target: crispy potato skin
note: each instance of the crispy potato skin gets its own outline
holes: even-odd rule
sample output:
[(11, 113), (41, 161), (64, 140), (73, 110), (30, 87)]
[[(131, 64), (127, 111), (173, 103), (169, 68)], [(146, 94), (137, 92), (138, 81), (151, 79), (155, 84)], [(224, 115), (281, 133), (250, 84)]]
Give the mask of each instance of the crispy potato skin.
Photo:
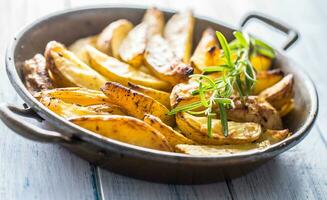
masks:
[(24, 79), (27, 90), (28, 89), (30, 93), (35, 94), (35, 93), (43, 90), (50, 89), (54, 87), (48, 72), (46, 68), (46, 61), (44, 57), (40, 54), (36, 54), (34, 57), (29, 60), (24, 61), (23, 69)]
[(88, 37), (79, 39), (72, 44), (68, 47), (68, 50), (75, 54), (79, 59), (85, 63), (85, 64), (90, 65), (88, 56), (87, 55), (85, 47), (89, 45), (94, 46), (96, 45), (96, 42), (98, 37), (96, 36), (92, 36)]
[(112, 56), (118, 59), (119, 57), (119, 48), (122, 42), (125, 38), (130, 30), (133, 28), (133, 24), (129, 21), (125, 19), (120, 19), (118, 20), (113, 22), (108, 25), (99, 35), (96, 41), (96, 48), (110, 56)]
[(67, 103), (59, 99), (52, 98), (47, 96), (43, 96), (39, 101), (49, 109), (62, 117), (66, 118), (82, 116), (87, 115), (107, 115), (111, 114), (120, 115), (125, 115), (121, 109), (120, 108), (120, 107), (107, 104), (100, 104), (96, 105), (88, 106), (85, 107), (70, 103)]
[(175, 147), (178, 144), (196, 144), (195, 142), (190, 139), (187, 138), (183, 135), (173, 129), (169, 126), (168, 126), (164, 123), (158, 118), (152, 115), (146, 114), (144, 117), (143, 121), (148, 124), (159, 132), (164, 135), (171, 147)]
[(186, 12), (178, 13), (176, 14), (171, 17), (167, 23), (164, 32), (164, 37), (165, 37), (179, 59), (180, 59), (185, 63), (189, 63), (192, 47), (193, 32), (195, 20), (191, 11), (184, 11)]
[(165, 123), (170, 126), (172, 126), (175, 124), (175, 120), (173, 116), (169, 116), (166, 114), (170, 111), (166, 107), (157, 101), (148, 96), (142, 94), (142, 93), (135, 91), (120, 84), (112, 82), (107, 82), (103, 88), (101, 89), (111, 102), (122, 107), (127, 113), (139, 119), (143, 119), (145, 114), (151, 114), (161, 119)]
[(130, 82), (152, 88), (162, 90), (168, 90), (172, 87), (170, 84), (155, 77), (149, 74), (144, 73), (128, 64), (122, 62), (115, 58), (109, 56), (105, 54), (90, 46), (87, 46), (87, 52), (90, 59), (91, 67), (107, 78), (108, 80), (117, 82), (127, 86), (129, 81)]
[(131, 89), (142, 93), (150, 97), (164, 105), (166, 108), (170, 108), (170, 93), (169, 93), (162, 91), (151, 88), (150, 88), (143, 86), (134, 84), (129, 82), (128, 85)]
[(208, 137), (207, 132), (207, 117), (196, 117), (186, 113), (178, 113), (176, 116), (176, 122), (179, 128), (185, 136), (191, 139), (200, 144), (212, 145), (233, 144), (241, 144), (250, 143), (258, 139), (261, 133), (261, 126), (256, 123), (246, 123), (228, 122), (229, 134), (227, 137), (224, 136), (222, 130), (220, 120), (214, 119), (212, 123), (213, 133), (212, 137)]
[(253, 55), (255, 56), (251, 56), (250, 61), (253, 66), (257, 72), (263, 71), (267, 71), (271, 68), (272, 62), (273, 61), (269, 58), (261, 55)]
[(188, 80), (189, 75), (193, 74), (193, 68), (186, 64), (181, 61), (174, 53), (167, 42), (160, 35), (156, 35), (149, 39), (145, 54), (145, 63), (148, 68), (159, 78), (163, 80), (167, 81), (173, 85), (176, 85), (177, 83), (184, 82)]
[(55, 82), (56, 86), (61, 87), (69, 87), (73, 86), (86, 87), (84, 88), (99, 90), (99, 88), (103, 86), (107, 80), (101, 75), (95, 71), (86, 64), (79, 60), (76, 55), (69, 51), (61, 44), (54, 41), (50, 41), (47, 45), (45, 53), (46, 63), (47, 68), (51, 71), (50, 77), (53, 78), (53, 82)]
[(216, 37), (215, 32), (212, 28), (207, 28), (203, 33), (199, 43), (196, 48), (191, 58), (191, 63), (194, 68), (195, 73), (202, 73), (205, 67), (216, 66), (220, 64), (222, 64), (221, 55), (221, 51), (218, 45), (218, 42)]
[(88, 115), (90, 116), (85, 116), (73, 118), (70, 119), (70, 121), (84, 128), (109, 138), (130, 144), (143, 147), (164, 151), (172, 151), (165, 137), (153, 128), (144, 122), (138, 119), (129, 116), (109, 115), (98, 116), (96, 115)]
[(261, 71), (257, 73), (257, 80), (253, 90), (253, 94), (256, 95), (263, 91), (264, 90), (272, 86), (278, 82), (283, 78), (284, 73), (279, 69), (272, 69), (274, 70), (266, 71)]

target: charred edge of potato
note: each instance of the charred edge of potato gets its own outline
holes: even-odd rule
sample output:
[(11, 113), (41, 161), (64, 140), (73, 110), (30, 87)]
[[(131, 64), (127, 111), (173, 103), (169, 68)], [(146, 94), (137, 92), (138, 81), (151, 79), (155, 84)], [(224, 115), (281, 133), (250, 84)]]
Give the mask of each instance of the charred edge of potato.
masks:
[(284, 77), (284, 78), (274, 85), (266, 89), (259, 94), (259, 98), (260, 97), (265, 99), (270, 103), (278, 110), (280, 110), (284, 105), (288, 103), (293, 96), (293, 86), (294, 82), (292, 73), (288, 75)]
[(170, 94), (166, 92), (143, 86), (134, 84), (130, 82), (128, 82), (128, 87), (129, 87), (133, 90), (140, 92), (151, 97), (155, 100), (156, 100), (168, 108), (170, 108)]
[(68, 119), (72, 122), (84, 128), (99, 134), (106, 137), (116, 140), (134, 145), (143, 147), (153, 149), (164, 151), (171, 151), (171, 147), (164, 136), (149, 125), (142, 121), (138, 119), (132, 117), (126, 116), (110, 115), (104, 116), (85, 116)]
[(143, 121), (148, 124), (155, 129), (165, 136), (170, 145), (170, 146), (174, 147), (178, 144), (196, 144), (195, 142), (174, 130), (169, 126), (168, 126), (164, 123), (158, 118), (152, 115), (148, 114), (147, 113), (144, 117)]
[(253, 90), (253, 94), (256, 95), (258, 94), (267, 88), (271, 87), (272, 86), (278, 82), (283, 78), (284, 74), (281, 69), (272, 69), (274, 70), (265, 71), (261, 71), (257, 73), (257, 77), (256, 78), (257, 80)]
[(165, 23), (164, 15), (162, 11), (161, 11), (156, 8), (149, 8), (144, 15), (142, 22), (147, 23), (149, 26), (147, 32), (148, 37), (150, 37), (157, 34), (162, 35)]
[(162, 121), (170, 126), (174, 126), (175, 120), (173, 116), (169, 116), (166, 114), (170, 111), (166, 107), (157, 101), (152, 98), (141, 93), (133, 90), (122, 85), (114, 82), (107, 82), (101, 89), (105, 95), (109, 97), (108, 99), (114, 103), (120, 106), (129, 114), (139, 119), (143, 119), (145, 114), (151, 114), (161, 119)]
[(26, 88), (28, 89), (31, 94), (35, 94), (37, 92), (44, 90), (51, 89), (54, 87), (52, 81), (46, 68), (46, 61), (44, 57), (40, 54), (36, 54), (34, 57), (29, 60), (25, 60), (23, 67), (23, 71)]
[(100, 33), (96, 42), (96, 48), (105, 53), (116, 58), (119, 58), (119, 48), (122, 42), (125, 38), (130, 30), (132, 30), (133, 26), (133, 24), (129, 21), (125, 19), (120, 19), (111, 23)]

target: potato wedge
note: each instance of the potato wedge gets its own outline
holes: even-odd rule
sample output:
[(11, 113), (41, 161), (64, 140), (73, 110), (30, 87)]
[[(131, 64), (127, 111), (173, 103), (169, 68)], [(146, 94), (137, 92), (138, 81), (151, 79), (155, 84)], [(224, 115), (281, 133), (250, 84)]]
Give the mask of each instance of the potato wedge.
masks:
[(271, 68), (272, 62), (273, 61), (269, 58), (258, 54), (250, 57), (250, 61), (253, 66), (257, 72), (266, 71), (267, 71)]
[(173, 15), (168, 21), (164, 30), (164, 36), (167, 40), (169, 44), (174, 51), (178, 58), (182, 60), (185, 63), (189, 63), (192, 48), (193, 32), (195, 20), (191, 11), (186, 11), (184, 12), (178, 13)]
[(52, 98), (47, 96), (43, 96), (39, 101), (49, 109), (62, 117), (66, 118), (82, 116), (87, 115), (107, 115), (111, 114), (120, 115), (125, 115), (123, 111), (117, 106), (106, 104), (101, 104), (89, 106), (83, 107), (85, 106), (80, 106), (76, 104), (67, 103), (59, 99)]
[(228, 122), (228, 126), (229, 134), (227, 137), (223, 136), (222, 127), (220, 120), (214, 119), (212, 122), (212, 127), (213, 133), (212, 137), (208, 137), (207, 130), (207, 117), (198, 117), (191, 115), (187, 113), (178, 113), (176, 116), (176, 122), (179, 128), (185, 136), (191, 139), (200, 144), (216, 145), (229, 144), (239, 144), (250, 143), (258, 139), (261, 133), (261, 127), (259, 124), (250, 122), (246, 123)]
[(164, 123), (158, 118), (152, 115), (146, 114), (144, 117), (143, 121), (148, 124), (152, 127), (158, 131), (163, 135), (164, 135), (170, 145), (170, 146), (174, 148), (177, 144), (195, 144), (195, 142), (187, 138), (183, 135), (173, 129), (169, 126), (168, 126)]
[(108, 97), (105, 95), (100, 91), (96, 90), (92, 90), (84, 88), (76, 87), (69, 87), (65, 88), (57, 88), (49, 90), (45, 90), (35, 94), (34, 97), (38, 99), (42, 97), (47, 96), (53, 98), (59, 99), (67, 103), (78, 104), (78, 105), (87, 106), (99, 104), (109, 103)]
[(294, 103), (294, 99), (293, 98), (291, 99), (282, 106), (278, 111), (280, 116), (283, 117), (285, 116), (293, 110), (295, 105)]
[(172, 108), (174, 108), (178, 106), (185, 105), (199, 100), (199, 98), (193, 95), (192, 96), (192, 91), (196, 90), (197, 89), (199, 84), (195, 81), (192, 80), (194, 79), (190, 79), (188, 83), (181, 83), (174, 86), (171, 92), (170, 99), (170, 104)]
[(259, 94), (259, 98), (260, 97), (265, 99), (270, 103), (278, 110), (279, 110), (286, 104), (290, 101), (293, 96), (293, 82), (294, 84), (293, 76), (294, 75), (290, 74), (284, 77), (284, 78), (274, 85), (266, 89)]
[(34, 57), (29, 60), (24, 61), (23, 69), (24, 79), (26, 87), (29, 91), (32, 94), (36, 94), (35, 93), (40, 91), (50, 89), (54, 87), (52, 81), (46, 68), (46, 61), (42, 54), (36, 54)]
[(117, 105), (122, 107), (128, 114), (133, 116), (139, 119), (143, 119), (145, 114), (151, 114), (161, 119), (162, 121), (172, 127), (175, 123), (174, 117), (166, 114), (170, 111), (166, 107), (157, 101), (148, 96), (144, 95), (141, 93), (128, 88), (120, 84), (112, 82), (107, 82), (103, 88), (101, 89), (111, 102)]
[(101, 75), (79, 59), (78, 59), (76, 55), (69, 51), (61, 44), (54, 41), (50, 41), (47, 45), (45, 53), (46, 63), (47, 63), (47, 67), (51, 72), (51, 77), (57, 86), (61, 87), (65, 87), (76, 86), (91, 89), (99, 90), (99, 88), (103, 86), (107, 80)]
[(215, 32), (212, 28), (207, 28), (203, 33), (198, 45), (197, 46), (191, 58), (191, 63), (194, 68), (195, 73), (202, 73), (204, 68), (206, 67), (215, 66), (219, 65), (221, 61), (221, 51), (218, 45), (218, 41), (216, 37)]
[(128, 85), (131, 89), (137, 91), (150, 97), (164, 105), (165, 107), (170, 108), (170, 94), (166, 92), (162, 91), (147, 87), (139, 85), (134, 84), (129, 82)]
[(142, 22), (148, 24), (147, 37), (148, 38), (149, 38), (157, 34), (162, 35), (165, 23), (165, 21), (164, 16), (162, 12), (156, 8), (149, 8), (144, 15)]
[(133, 24), (129, 21), (125, 19), (120, 19), (118, 20), (113, 22), (108, 25), (99, 35), (96, 41), (96, 48), (110, 56), (112, 56), (118, 59), (119, 59), (119, 49), (122, 42), (125, 38), (130, 30), (132, 30), (133, 26)]
[(156, 35), (149, 39), (144, 57), (146, 66), (159, 78), (168, 82), (174, 85), (178, 83), (187, 81), (189, 76), (193, 73), (193, 68), (184, 63), (175, 55), (173, 51), (165, 40), (162, 36)]
[(138, 119), (131, 117), (127, 116), (111, 115), (88, 115), (90, 116), (85, 116), (73, 118), (70, 119), (70, 121), (86, 129), (94, 132), (109, 138), (130, 144), (143, 147), (164, 151), (172, 151), (165, 137), (153, 128), (144, 122)]
[(108, 80), (117, 82), (127, 86), (129, 82), (161, 90), (168, 90), (172, 87), (170, 84), (155, 77), (151, 75), (146, 74), (131, 66), (116, 59), (105, 54), (90, 46), (87, 46), (87, 52), (90, 59), (91, 67), (107, 78)]
[(269, 129), (263, 132), (258, 140), (258, 142), (267, 141), (269, 141), (270, 144), (274, 144), (283, 140), (289, 136), (290, 134), (289, 130), (288, 129), (280, 130), (269, 130)]
[(89, 59), (87, 55), (85, 47), (88, 45), (94, 46), (96, 45), (97, 37), (98, 36), (92, 36), (88, 37), (79, 39), (72, 44), (68, 47), (68, 50), (72, 52), (82, 61), (88, 65), (90, 64), (89, 61)]
[(262, 71), (257, 73), (257, 80), (255, 85), (253, 89), (253, 94), (256, 95), (260, 93), (262, 91), (272, 86), (278, 82), (282, 79), (284, 74), (283, 73), (280, 69), (273, 69), (275, 70), (266, 71)]

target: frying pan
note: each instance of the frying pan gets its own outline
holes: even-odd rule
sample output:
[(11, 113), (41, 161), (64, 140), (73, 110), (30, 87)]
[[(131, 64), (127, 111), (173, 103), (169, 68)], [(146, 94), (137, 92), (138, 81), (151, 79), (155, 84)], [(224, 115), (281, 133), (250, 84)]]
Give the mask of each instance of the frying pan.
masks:
[[(265, 149), (259, 149), (237, 154), (213, 156), (193, 156), (170, 152), (164, 152), (136, 146), (113, 140), (86, 130), (56, 115), (39, 102), (28, 92), (23, 83), (22, 68), (23, 62), (37, 53), (43, 52), (48, 41), (55, 40), (68, 45), (77, 39), (98, 33), (111, 22), (118, 19), (125, 18), (136, 24), (141, 21), (146, 8), (125, 6), (100, 6), (74, 9), (58, 12), (37, 20), (24, 28), (16, 35), (12, 37), (6, 53), (6, 66), (7, 74), (16, 91), (26, 103), (24, 108), (4, 103), (0, 107), (0, 118), (9, 128), (24, 137), (40, 142), (57, 143), (65, 147), (79, 156), (101, 167), (117, 173), (142, 179), (168, 183), (192, 184), (205, 183), (223, 180), (227, 177), (232, 178), (246, 173), (279, 154), (298, 144), (309, 132), (315, 120), (318, 110), (318, 100), (315, 87), (308, 75), (302, 71), (301, 66), (285, 55), (285, 50), (291, 46), (298, 38), (298, 33), (291, 28), (269, 17), (256, 13), (252, 13), (245, 17), (239, 28), (232, 27), (215, 20), (195, 15), (196, 21), (194, 36), (194, 45), (199, 41), (202, 31), (209, 26), (222, 32), (229, 41), (233, 38), (232, 32), (241, 28), (254, 19), (272, 27), (278, 30), (287, 36), (287, 40), (280, 50), (276, 50), (277, 54), (274, 66), (279, 67), (286, 73), (293, 73), (295, 80), (295, 108), (283, 121), (286, 127), (290, 129), (293, 133), (290, 137)], [(56, 130), (49, 130), (23, 120), (20, 116), (25, 116), (37, 119), (41, 125), (43, 120), (52, 125)], [(166, 20), (176, 12), (171, 10), (163, 10)]]

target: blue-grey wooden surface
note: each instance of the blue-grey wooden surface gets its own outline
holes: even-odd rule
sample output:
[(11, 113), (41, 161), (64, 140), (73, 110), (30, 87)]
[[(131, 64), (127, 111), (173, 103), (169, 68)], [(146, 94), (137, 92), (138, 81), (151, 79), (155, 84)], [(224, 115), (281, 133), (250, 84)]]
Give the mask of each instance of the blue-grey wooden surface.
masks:
[[(0, 199), (143, 199), (271, 199), (327, 199), (327, 137), (325, 133), (327, 129), (327, 77), (327, 59), (325, 47), (327, 46), (327, 22), (327, 0), (229, 0), (221, 1), (199, 0), (143, 0), (139, 1), (97, 0), (58, 0), (54, 1), (38, 0), (0, 0), (0, 49), (1, 63), (0, 74), (1, 78), (0, 101), (21, 105), (22, 101), (14, 91), (5, 75), (4, 60), (5, 48), (9, 37), (23, 25), (50, 12), (78, 6), (94, 4), (123, 3), (129, 3), (178, 9), (192, 8), (198, 14), (221, 20), (228, 24), (237, 25), (242, 17), (250, 11), (259, 11), (284, 21), (296, 28), (301, 34), (301, 38), (295, 46), (291, 48), (287, 54), (298, 61), (311, 76), (317, 85), (320, 101), (320, 111), (317, 123), (306, 139), (293, 149), (281, 155), (249, 174), (239, 178), (213, 184), (191, 186), (156, 184), (125, 177), (94, 167), (57, 145), (36, 143), (17, 136), (2, 124), (0, 124)], [(261, 37), (269, 39), (277, 48), (283, 41), (284, 37), (270, 30), (265, 29), (258, 25), (250, 24), (249, 29), (258, 31)]]

